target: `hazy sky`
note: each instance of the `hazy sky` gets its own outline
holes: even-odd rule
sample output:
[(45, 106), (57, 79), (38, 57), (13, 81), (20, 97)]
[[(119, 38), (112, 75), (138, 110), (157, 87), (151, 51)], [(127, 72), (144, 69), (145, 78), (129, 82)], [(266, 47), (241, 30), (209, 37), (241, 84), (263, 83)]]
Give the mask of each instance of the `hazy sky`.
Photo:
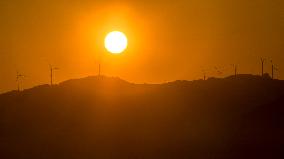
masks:
[[(102, 73), (111, 76), (118, 76), (131, 82), (142, 83), (158, 83), (180, 79), (192, 80), (201, 78), (203, 69), (207, 71), (209, 76), (226, 76), (234, 72), (230, 64), (239, 64), (239, 72), (258, 74), (260, 70), (260, 56), (268, 59), (264, 70), (270, 73), (270, 58), (276, 63), (280, 71), (276, 73), (279, 78), (284, 79), (284, 0), (278, 0), (156, 0), (71, 0), (0, 0), (0, 92), (16, 88), (16, 70), (27, 76), (24, 81), (25, 88), (49, 82), (49, 71), (48, 64), (50, 63), (60, 68), (56, 73), (55, 79), (57, 83), (70, 78), (78, 78), (97, 74), (99, 61), (102, 65)], [(114, 30), (119, 30), (125, 32), (129, 39), (129, 48), (122, 55), (111, 55), (105, 51), (103, 43), (106, 33)], [(221, 70), (223, 74), (216, 73), (215, 67)]]

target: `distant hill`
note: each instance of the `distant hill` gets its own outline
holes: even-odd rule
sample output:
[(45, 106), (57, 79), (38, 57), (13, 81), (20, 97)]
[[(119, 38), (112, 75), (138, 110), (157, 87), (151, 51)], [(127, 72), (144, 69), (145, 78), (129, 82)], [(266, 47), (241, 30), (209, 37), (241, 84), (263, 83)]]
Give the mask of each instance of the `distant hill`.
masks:
[(13, 91), (0, 95), (0, 157), (4, 159), (61, 159), (65, 158), (72, 159), (86, 159), (90, 158), (105, 159), (181, 159), (196, 158), (201, 159), (226, 158), (283, 158), (284, 136), (284, 81), (250, 75), (238, 75), (220, 79), (212, 78), (205, 81), (201, 80), (195, 81), (178, 81), (162, 84), (133, 84), (120, 79), (100, 76), (69, 80), (53, 86), (45, 85), (39, 86), (19, 92)]

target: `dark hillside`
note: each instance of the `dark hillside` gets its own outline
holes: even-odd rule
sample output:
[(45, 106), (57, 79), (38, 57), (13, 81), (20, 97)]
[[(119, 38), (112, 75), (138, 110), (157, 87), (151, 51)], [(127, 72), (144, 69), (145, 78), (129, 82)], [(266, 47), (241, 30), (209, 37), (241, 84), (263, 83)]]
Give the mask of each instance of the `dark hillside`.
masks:
[(132, 84), (118, 78), (98, 77), (89, 77), (81, 79), (67, 81), (55, 86), (44, 85), (20, 92), (13, 91), (0, 95), (0, 157), (4, 159), (37, 159), (42, 158), (51, 159), (85, 159), (89, 158), (110, 159), (146, 159), (150, 158), (157, 159), (182, 159), (195, 158), (202, 159), (211, 158), (283, 158), (284, 136), (284, 82), (279, 80), (263, 79), (257, 76), (241, 75), (236, 78), (230, 77), (223, 79), (211, 79), (204, 81), (179, 81), (163, 84)]

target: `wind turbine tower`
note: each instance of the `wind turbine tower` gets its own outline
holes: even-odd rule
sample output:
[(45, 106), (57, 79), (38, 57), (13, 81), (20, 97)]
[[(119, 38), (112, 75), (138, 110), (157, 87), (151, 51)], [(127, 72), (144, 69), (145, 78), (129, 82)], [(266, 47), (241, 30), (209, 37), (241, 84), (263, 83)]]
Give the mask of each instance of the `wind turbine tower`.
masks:
[(273, 75), (275, 75), (275, 71), (278, 71), (278, 68), (274, 65), (272, 59), (271, 62), (271, 77), (273, 80), (275, 76)]
[(261, 58), (262, 69), (262, 73), (261, 74), (263, 78), (264, 75), (264, 66), (265, 58)]
[(237, 73), (238, 69), (238, 65), (237, 64), (233, 64), (230, 66), (232, 66), (234, 70), (234, 75), (236, 79), (237, 77), (238, 71)]
[(206, 78), (206, 72), (203, 68), (202, 72), (203, 74), (203, 79), (205, 82)]
[(234, 66), (235, 70), (235, 78), (237, 78), (237, 72), (238, 66), (236, 65)]
[(49, 66), (50, 68), (50, 81), (51, 87), (53, 84), (54, 72), (55, 70), (59, 70), (59, 68), (55, 67), (50, 64)]
[(22, 80), (25, 76), (21, 74), (17, 71), (16, 77), (17, 87), (18, 92), (22, 91), (21, 90), (21, 84)]
[(272, 68), (271, 66), (272, 69), (271, 72), (272, 70), (271, 74), (271, 78), (274, 79), (274, 68), (273, 61), (271, 59), (271, 64)]

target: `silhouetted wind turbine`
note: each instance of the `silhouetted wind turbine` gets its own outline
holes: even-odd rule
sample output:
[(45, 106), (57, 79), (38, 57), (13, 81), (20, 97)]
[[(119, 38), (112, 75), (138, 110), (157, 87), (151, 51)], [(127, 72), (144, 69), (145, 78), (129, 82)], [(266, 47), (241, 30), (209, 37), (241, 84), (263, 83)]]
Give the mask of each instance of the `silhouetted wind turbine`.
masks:
[(278, 71), (278, 68), (274, 65), (272, 59), (271, 61), (271, 72), (272, 70), (271, 74), (271, 78), (274, 79), (274, 76), (275, 70)]
[(50, 64), (49, 63), (50, 71), (50, 83), (52, 87), (53, 83), (53, 77), (54, 75), (53, 74), (55, 70), (59, 70), (59, 68), (55, 67)]
[(261, 58), (262, 70), (262, 74), (261, 74), (263, 78), (264, 74), (264, 66), (265, 58)]
[[(278, 72), (279, 72), (279, 69), (275, 66), (274, 65), (274, 70)], [(277, 78), (277, 77), (276, 76), (276, 78)]]
[(22, 91), (21, 90), (21, 83), (22, 79), (26, 76), (24, 75), (20, 74), (17, 70), (16, 79), (18, 92)]
[(205, 82), (206, 78), (206, 72), (203, 68), (202, 73), (203, 71), (203, 79)]
[(237, 77), (237, 76), (238, 72), (237, 74), (238, 69), (238, 65), (236, 64), (232, 64), (232, 65), (234, 69), (234, 75), (236, 79)]
[(271, 62), (272, 69), (271, 72), (272, 70), (271, 74), (271, 78), (274, 79), (274, 67), (272, 59), (270, 62)]

